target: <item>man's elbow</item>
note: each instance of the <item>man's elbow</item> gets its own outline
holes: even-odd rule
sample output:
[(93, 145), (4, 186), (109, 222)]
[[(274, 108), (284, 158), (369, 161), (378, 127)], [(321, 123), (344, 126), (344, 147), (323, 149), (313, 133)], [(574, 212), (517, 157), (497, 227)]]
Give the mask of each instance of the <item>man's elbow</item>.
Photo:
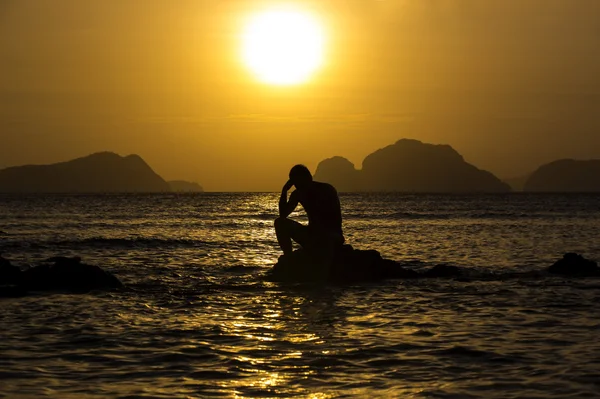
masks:
[(291, 212), (290, 212), (287, 210), (280, 210), (279, 215), (280, 218), (284, 218), (284, 219), (288, 217), (289, 216)]

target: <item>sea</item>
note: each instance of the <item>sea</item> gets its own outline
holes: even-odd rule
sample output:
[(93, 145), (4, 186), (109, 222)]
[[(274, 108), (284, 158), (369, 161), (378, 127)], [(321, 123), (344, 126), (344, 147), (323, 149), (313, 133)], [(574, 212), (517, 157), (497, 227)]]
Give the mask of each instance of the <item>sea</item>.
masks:
[[(0, 252), (16, 266), (34, 265), (51, 256), (80, 256), (85, 263), (98, 265), (118, 277), (126, 288), (82, 294), (34, 292), (23, 298), (0, 298), (0, 398), (11, 398), (559, 398), (600, 398), (600, 278), (516, 277), (514, 273), (543, 270), (569, 252), (576, 252), (590, 259), (600, 260), (600, 195), (519, 194), (485, 195), (415, 195), (391, 193), (340, 194), (347, 243), (358, 249), (375, 249), (384, 257), (422, 271), (438, 264), (457, 265), (475, 278), (465, 279), (438, 278), (341, 285), (277, 283), (265, 278), (280, 255), (273, 228), (279, 195), (275, 193), (207, 193), (199, 194), (39, 195), (0, 195)], [(301, 209), (291, 215), (302, 223), (307, 221)]]

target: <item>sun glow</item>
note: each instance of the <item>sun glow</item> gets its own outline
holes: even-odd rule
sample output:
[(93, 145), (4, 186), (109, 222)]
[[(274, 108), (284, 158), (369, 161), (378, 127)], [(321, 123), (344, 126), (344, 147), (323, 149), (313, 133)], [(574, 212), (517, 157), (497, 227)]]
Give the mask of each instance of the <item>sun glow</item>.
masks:
[(321, 24), (310, 14), (296, 9), (276, 9), (261, 12), (252, 16), (243, 33), (242, 54), (244, 62), (249, 69), (263, 82), (276, 85), (291, 85), (305, 82), (321, 65), (323, 60), (324, 36)]

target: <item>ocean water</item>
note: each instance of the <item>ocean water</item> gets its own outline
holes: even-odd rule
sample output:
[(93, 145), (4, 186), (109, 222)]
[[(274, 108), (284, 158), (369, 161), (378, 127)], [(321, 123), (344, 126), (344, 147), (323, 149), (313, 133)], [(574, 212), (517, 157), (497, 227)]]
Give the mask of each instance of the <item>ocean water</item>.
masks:
[[(475, 274), (498, 277), (467, 282), (445, 279), (392, 281), (344, 286), (281, 284), (266, 281), (264, 276), (279, 255), (272, 224), (277, 214), (277, 194), (208, 194), (195, 195), (0, 196), (0, 251), (15, 264), (33, 264), (52, 255), (76, 255), (117, 275), (127, 287), (121, 291), (84, 294), (36, 293), (24, 298), (0, 299), (0, 397), (11, 398), (267, 398), (292, 397), (333, 398), (344, 397), (425, 398), (600, 398), (600, 279), (538, 278), (502, 278), (503, 273), (544, 269), (569, 251), (600, 261), (600, 195), (470, 195), (341, 194), (346, 241), (358, 249), (378, 249), (383, 256), (422, 269), (441, 263), (458, 265)], [(305, 221), (301, 211), (293, 216)]]

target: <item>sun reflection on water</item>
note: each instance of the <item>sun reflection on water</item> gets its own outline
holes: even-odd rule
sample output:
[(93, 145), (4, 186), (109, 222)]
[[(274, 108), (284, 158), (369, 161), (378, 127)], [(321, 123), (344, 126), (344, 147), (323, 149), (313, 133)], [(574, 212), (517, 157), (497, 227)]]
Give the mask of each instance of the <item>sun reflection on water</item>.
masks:
[(289, 395), (316, 398), (329, 398), (334, 396), (326, 392), (316, 392), (310, 389), (312, 379), (318, 377), (319, 371), (328, 369), (327, 359), (335, 355), (335, 351), (324, 347), (330, 340), (330, 336), (335, 333), (334, 324), (344, 312), (336, 307), (336, 295), (328, 291), (322, 292), (287, 292), (276, 290), (268, 290), (260, 295), (248, 295), (244, 293), (232, 293), (228, 301), (243, 305), (236, 307), (206, 308), (206, 311), (187, 321), (199, 325), (211, 324), (218, 330), (223, 342), (216, 350), (223, 360), (224, 366), (236, 377), (218, 382), (221, 390), (235, 393), (235, 397), (243, 398), (256, 397), (277, 397)]

